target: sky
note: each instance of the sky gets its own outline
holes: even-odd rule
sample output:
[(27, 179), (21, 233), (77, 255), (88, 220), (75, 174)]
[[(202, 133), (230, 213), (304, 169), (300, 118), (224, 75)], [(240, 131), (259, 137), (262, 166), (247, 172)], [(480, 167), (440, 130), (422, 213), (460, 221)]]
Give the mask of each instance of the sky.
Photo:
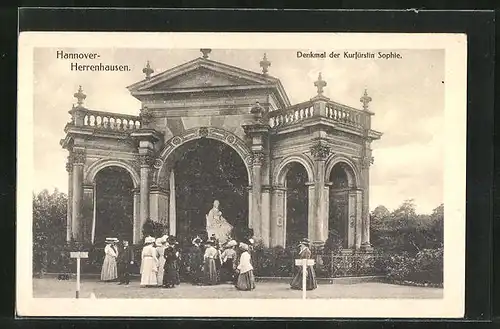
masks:
[[(358, 108), (362, 106), (359, 100), (366, 87), (371, 98), (370, 111), (376, 113), (372, 118), (372, 129), (383, 133), (381, 139), (372, 143), (374, 161), (370, 173), (370, 210), (382, 204), (392, 211), (407, 199), (414, 199), (418, 213), (429, 213), (443, 202), (444, 150), (444, 125), (445, 67), (443, 50), (394, 50), (401, 54), (402, 59), (311, 59), (297, 58), (296, 50), (235, 50), (213, 49), (209, 59), (261, 73), (259, 64), (264, 52), (271, 63), (269, 74), (280, 79), (292, 104), (308, 100), (316, 95), (314, 84), (320, 71), (327, 85), (324, 89), (324, 95), (337, 102)], [(67, 173), (65, 169), (67, 150), (62, 149), (59, 142), (64, 136), (64, 126), (70, 119), (68, 112), (76, 101), (73, 96), (80, 84), (87, 96), (84, 105), (89, 109), (128, 114), (138, 115), (141, 103), (130, 95), (126, 87), (144, 78), (142, 71), (148, 59), (156, 74), (201, 56), (199, 49), (174, 50), (156, 49), (84, 48), (37, 48), (34, 52), (34, 192), (46, 189), (67, 192)], [(56, 52), (61, 50), (67, 52), (91, 52), (99, 54), (99, 60), (78, 60), (78, 64), (118, 64), (129, 65), (131, 70), (127, 72), (72, 72), (69, 65), (76, 60), (57, 59)], [(344, 49), (327, 49), (327, 53), (332, 50), (343, 53)]]

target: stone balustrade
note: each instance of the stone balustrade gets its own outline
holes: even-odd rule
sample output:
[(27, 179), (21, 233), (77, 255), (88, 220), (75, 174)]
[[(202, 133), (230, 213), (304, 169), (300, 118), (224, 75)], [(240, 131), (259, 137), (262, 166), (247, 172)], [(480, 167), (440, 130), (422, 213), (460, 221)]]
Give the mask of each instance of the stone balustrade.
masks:
[(83, 126), (92, 127), (96, 129), (103, 129), (121, 131), (130, 131), (135, 130), (141, 128), (141, 121), (139, 116), (135, 116), (129, 115), (98, 111), (88, 110), (86, 109), (80, 114), (83, 119)]
[(274, 111), (269, 113), (269, 124), (271, 128), (279, 128), (285, 126), (291, 125), (302, 121), (308, 118), (313, 117), (314, 113), (313, 103), (307, 102), (309, 103), (304, 103), (295, 105), (287, 109)]
[(330, 102), (326, 104), (326, 117), (338, 122), (358, 128), (363, 129), (367, 123), (366, 117), (369, 116), (369, 113), (359, 110), (354, 109), (334, 103)]
[(332, 102), (327, 102), (324, 105), (324, 112), (314, 108), (314, 102), (305, 102), (283, 110), (277, 110), (269, 113), (269, 124), (271, 128), (279, 128), (296, 124), (313, 117), (322, 116), (330, 119), (336, 122), (350, 126), (359, 129), (369, 128), (369, 119), (370, 113), (352, 108)]

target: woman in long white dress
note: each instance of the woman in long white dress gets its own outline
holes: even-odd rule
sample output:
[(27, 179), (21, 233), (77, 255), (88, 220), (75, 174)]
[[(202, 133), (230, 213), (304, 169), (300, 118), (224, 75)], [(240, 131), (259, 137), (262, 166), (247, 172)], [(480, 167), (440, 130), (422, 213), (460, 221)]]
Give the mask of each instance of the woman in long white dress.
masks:
[(166, 246), (165, 245), (166, 241), (166, 237), (161, 237), (163, 238), (157, 238), (155, 242), (157, 254), (158, 262), (157, 282), (158, 286), (162, 286), (163, 284), (164, 271), (165, 259), (164, 254)]
[(101, 272), (101, 280), (107, 282), (116, 280), (118, 277), (117, 265), (117, 261), (118, 251), (115, 244), (119, 241), (115, 238), (106, 238), (106, 245), (104, 250), (105, 254)]
[(157, 280), (158, 264), (157, 251), (155, 247), (154, 248), (155, 239), (149, 236), (145, 238), (145, 245), (142, 251), (141, 258), (142, 259), (140, 272), (141, 274), (141, 281), (140, 283), (141, 287), (148, 287), (157, 286)]

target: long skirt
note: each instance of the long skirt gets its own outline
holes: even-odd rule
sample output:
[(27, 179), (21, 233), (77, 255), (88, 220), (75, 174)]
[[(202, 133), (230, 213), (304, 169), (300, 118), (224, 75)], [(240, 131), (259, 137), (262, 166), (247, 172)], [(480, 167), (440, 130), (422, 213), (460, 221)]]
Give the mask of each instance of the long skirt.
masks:
[(174, 285), (178, 285), (179, 277), (177, 269), (174, 262), (166, 262), (165, 265), (165, 270), (162, 283), (163, 283), (163, 286), (168, 287), (173, 287)]
[(220, 281), (223, 282), (233, 282), (234, 280), (234, 274), (233, 259), (227, 259), (225, 263), (222, 266), (220, 272)]
[(164, 276), (164, 272), (165, 260), (164, 256), (160, 256), (159, 259), (158, 266), (157, 279), (157, 283), (158, 285), (162, 285)]
[[(317, 285), (315, 272), (312, 266), (308, 266), (306, 272), (306, 290), (313, 290), (317, 288)], [(296, 271), (290, 285), (291, 285), (291, 289), (300, 290), (302, 290), (302, 267), (296, 267)]]
[(157, 284), (157, 269), (155, 260), (151, 257), (146, 257), (142, 259), (141, 270), (141, 280), (140, 285), (143, 286), (156, 286)]
[(118, 275), (116, 257), (110, 256), (111, 255), (106, 255), (103, 262), (101, 273), (101, 280), (104, 281), (109, 281), (117, 279)]
[(251, 270), (244, 273), (240, 273), (237, 280), (236, 284), (236, 288), (239, 290), (248, 291), (255, 289), (255, 279), (254, 277), (253, 270)]
[(210, 258), (205, 260), (204, 269), (204, 284), (207, 285), (216, 285), (217, 283), (217, 278), (218, 280), (216, 266), (214, 259)]

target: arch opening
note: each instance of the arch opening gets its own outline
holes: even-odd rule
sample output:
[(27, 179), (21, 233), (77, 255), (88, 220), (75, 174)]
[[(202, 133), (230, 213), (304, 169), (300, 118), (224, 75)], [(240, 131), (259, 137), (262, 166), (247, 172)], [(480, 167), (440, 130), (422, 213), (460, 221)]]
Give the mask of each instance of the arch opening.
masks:
[(328, 234), (328, 243), (335, 248), (348, 248), (349, 202), (349, 191), (353, 183), (351, 179), (352, 175), (349, 171), (349, 167), (345, 164), (340, 162), (333, 166), (329, 178), (330, 183), (329, 200)]
[(95, 187), (95, 226), (93, 229), (94, 244), (99, 245), (104, 245), (105, 237), (115, 237), (121, 240), (127, 240), (132, 242), (133, 236), (134, 189), (134, 182), (128, 170), (118, 166), (109, 166), (99, 170), (96, 174), (94, 179)]
[(285, 245), (290, 246), (296, 245), (300, 240), (308, 236), (308, 187), (306, 184), (309, 179), (306, 168), (300, 163), (296, 162), (292, 162), (287, 165), (285, 176), (286, 198), (286, 230)]
[(206, 223), (206, 216), (212, 208), (214, 200), (218, 200), (220, 204), (219, 208), (222, 212), (222, 216), (233, 228), (231, 235), (238, 238), (248, 227), (248, 178), (246, 165), (239, 154), (230, 146), (218, 140), (206, 138), (202, 138), (187, 142), (176, 149), (172, 155), (173, 163), (171, 167), (175, 178), (174, 190), (176, 222), (175, 234), (181, 243), (189, 245), (194, 236), (198, 235), (207, 238)]

